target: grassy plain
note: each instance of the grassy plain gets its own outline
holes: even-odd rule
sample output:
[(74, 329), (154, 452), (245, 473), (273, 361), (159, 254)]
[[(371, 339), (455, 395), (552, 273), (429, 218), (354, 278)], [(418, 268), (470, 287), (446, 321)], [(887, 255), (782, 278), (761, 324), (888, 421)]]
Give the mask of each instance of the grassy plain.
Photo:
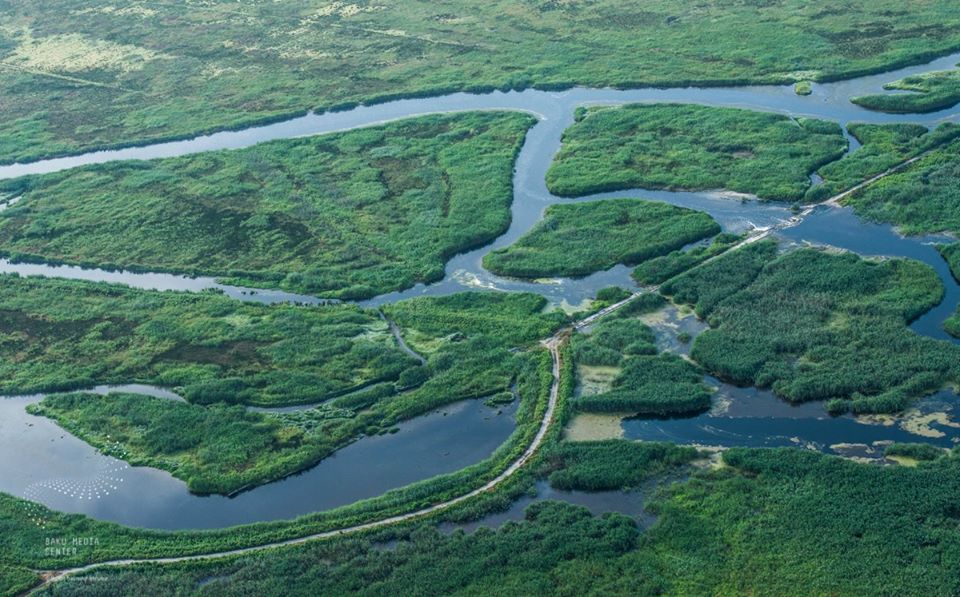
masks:
[(732, 382), (772, 388), (776, 394), (791, 401), (827, 400), (833, 412), (899, 412), (909, 405), (911, 400), (960, 379), (960, 347), (915, 334), (905, 326), (941, 301), (944, 289), (932, 269), (912, 260), (869, 261), (852, 254), (836, 254), (810, 249), (796, 250), (777, 257), (774, 243), (766, 240), (730, 253), (668, 281), (660, 290), (678, 302), (692, 304), (712, 328), (696, 337), (690, 355), (710, 372)]
[(886, 90), (907, 91), (912, 93), (874, 94), (850, 98), (852, 102), (870, 110), (894, 113), (926, 113), (948, 109), (960, 103), (960, 70), (930, 72), (911, 76), (883, 85)]
[(488, 253), (483, 260), (484, 267), (496, 274), (525, 278), (536, 278), (554, 276), (580, 276), (607, 269), (617, 264), (634, 265), (664, 254), (720, 232), (720, 226), (707, 214), (688, 209), (640, 199), (614, 199), (587, 203), (552, 205), (547, 208), (542, 221), (510, 246)]
[(275, 287), (336, 298), (365, 298), (442, 278), (446, 261), (454, 254), (488, 242), (506, 230), (510, 222), (513, 160), (534, 117), (519, 113), (477, 112), (417, 118), (343, 133), (270, 142), (242, 150), (209, 152), (180, 158), (107, 164), (0, 183), (21, 199), (17, 205), (0, 212), (0, 251), (17, 258), (106, 267), (213, 275), (246, 285)]
[(738, 109), (679, 104), (633, 104), (617, 107), (588, 108), (586, 115), (564, 132), (562, 146), (547, 174), (547, 184), (552, 192), (566, 197), (631, 188), (691, 190), (725, 189), (755, 195), (763, 199), (794, 200), (801, 199), (810, 184), (809, 175), (823, 165), (841, 157), (847, 144), (837, 124), (819, 120), (790, 118), (782, 115)]
[(422, 96), (454, 91), (583, 85), (621, 87), (762, 82), (771, 83), (837, 79), (919, 62), (960, 48), (960, 17), (950, 0), (935, 0), (907, 8), (898, 0), (885, 0), (846, 6), (843, 12), (828, 4), (785, 0), (758, 5), (716, 1), (695, 5), (679, 0), (541, 1), (357, 3), (325, 0), (245, 3), (217, 0), (204, 2), (69, 0), (55, 3), (33, 0), (7, 4), (0, 18), (0, 129), (0, 162), (190, 135), (300, 114), (312, 108), (326, 109), (411, 95)]

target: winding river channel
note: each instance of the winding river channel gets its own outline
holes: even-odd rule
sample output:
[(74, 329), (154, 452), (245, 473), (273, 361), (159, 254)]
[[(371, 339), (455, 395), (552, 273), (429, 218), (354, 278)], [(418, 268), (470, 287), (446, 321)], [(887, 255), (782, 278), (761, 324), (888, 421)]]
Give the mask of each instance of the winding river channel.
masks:
[[(952, 68), (960, 59), (957, 53), (923, 65), (878, 75), (814, 86), (812, 96), (797, 96), (791, 86), (761, 86), (624, 90), (575, 88), (564, 92), (528, 91), (477, 95), (461, 93), (358, 107), (349, 111), (308, 115), (282, 122), (178, 141), (0, 167), (0, 179), (118, 160), (151, 159), (250, 146), (266, 141), (341, 131), (429, 113), (480, 110), (520, 110), (536, 115), (539, 121), (529, 132), (516, 162), (511, 224), (507, 232), (486, 246), (451, 258), (442, 281), (380, 296), (360, 304), (374, 306), (416, 296), (448, 294), (473, 288), (536, 292), (555, 304), (578, 305), (609, 284), (634, 288), (629, 268), (620, 266), (582, 278), (526, 282), (498, 277), (482, 269), (481, 259), (487, 252), (513, 243), (541, 219), (544, 208), (551, 204), (638, 196), (704, 211), (714, 217), (726, 231), (737, 232), (777, 226), (779, 237), (789, 242), (830, 245), (867, 255), (909, 257), (933, 266), (947, 290), (943, 302), (911, 325), (917, 333), (957, 342), (943, 331), (942, 323), (960, 301), (960, 289), (933, 245), (939, 238), (903, 238), (892, 227), (863, 221), (846, 208), (819, 207), (795, 225), (784, 226), (792, 214), (788, 206), (724, 192), (675, 192), (634, 189), (570, 199), (549, 194), (544, 177), (578, 105), (642, 102), (677, 102), (742, 108), (838, 121), (844, 127), (850, 122), (913, 122), (931, 126), (960, 117), (956, 109), (923, 115), (892, 115), (867, 111), (849, 102), (851, 96), (881, 91), (884, 83), (915, 73)], [(339, 506), (483, 460), (512, 433), (515, 405), (498, 411), (475, 401), (463, 401), (403, 423), (396, 434), (361, 439), (303, 473), (247, 491), (234, 498), (194, 496), (169, 473), (146, 467), (133, 467), (100, 453), (45, 418), (28, 415), (23, 409), (43, 396), (21, 396), (0, 400), (0, 490), (64, 511), (83, 513), (99, 519), (152, 528), (217, 528), (249, 522), (282, 519)], [(870, 424), (847, 417), (829, 418), (818, 403), (793, 408), (765, 392), (710, 382), (719, 387), (713, 411), (690, 419), (624, 421), (625, 437), (718, 445), (799, 445), (843, 454), (869, 456), (887, 441), (926, 441), (947, 447), (960, 441), (960, 431), (952, 421), (959, 397), (947, 390), (921, 402), (912, 425), (880, 421)], [(104, 281), (151, 289), (195, 291), (216, 287), (235, 299), (268, 303), (288, 301), (316, 304), (322, 299), (278, 291), (225, 286), (211, 278), (0, 262), (0, 271)], [(177, 397), (157, 388), (127, 386), (118, 388), (172, 399)], [(683, 349), (666, 338), (667, 347)]]

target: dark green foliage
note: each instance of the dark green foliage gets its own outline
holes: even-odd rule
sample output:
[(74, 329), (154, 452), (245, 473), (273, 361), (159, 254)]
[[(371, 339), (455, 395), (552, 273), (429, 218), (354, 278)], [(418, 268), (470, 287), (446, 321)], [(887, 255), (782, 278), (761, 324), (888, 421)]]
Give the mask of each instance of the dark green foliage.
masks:
[(619, 317), (624, 318), (637, 316), (653, 312), (658, 310), (666, 304), (666, 300), (659, 294), (650, 292), (642, 294), (638, 296), (612, 314), (610, 317)]
[(725, 233), (721, 233), (715, 237), (709, 245), (700, 245), (684, 251), (674, 251), (666, 255), (649, 260), (637, 266), (632, 273), (633, 278), (640, 284), (651, 285), (659, 284), (723, 252), (741, 240), (742, 236)]
[(549, 477), (551, 485), (560, 489), (597, 491), (635, 488), (646, 479), (667, 472), (696, 458), (699, 453), (694, 448), (677, 446), (668, 443), (646, 442), (636, 442), (621, 440), (606, 440), (608, 441), (560, 443), (546, 457), (547, 462), (554, 470)]
[(603, 288), (596, 292), (596, 300), (609, 305), (614, 304), (627, 298), (632, 294), (629, 291), (618, 286), (612, 286), (610, 287)]
[(612, 381), (610, 389), (599, 394), (579, 396), (572, 404), (575, 409), (582, 412), (625, 412), (649, 415), (664, 415), (695, 412), (709, 408), (711, 394), (702, 381), (702, 374), (696, 366), (675, 355), (665, 353), (657, 355), (653, 331), (639, 320), (621, 317), (601, 320), (588, 335), (575, 335), (572, 342), (574, 358), (577, 366), (596, 366), (619, 367), (620, 371)]
[[(683, 302), (698, 302), (697, 312), (706, 317), (712, 328), (696, 337), (690, 355), (711, 373), (736, 383), (772, 387), (775, 393), (791, 401), (830, 400), (833, 412), (841, 411), (844, 399), (853, 412), (898, 412), (914, 399), (960, 378), (960, 347), (918, 335), (905, 326), (939, 302), (944, 290), (934, 272), (925, 265), (909, 260), (868, 261), (850, 253), (837, 255), (811, 249), (799, 250), (777, 257), (769, 245), (756, 245), (727, 254), (664, 285), (664, 290)], [(744, 276), (717, 294), (717, 275), (746, 260), (754, 279)], [(704, 301), (704, 292), (711, 292), (712, 300)]]
[(105, 452), (134, 464), (170, 469), (195, 493), (227, 493), (282, 477), (313, 464), (331, 452), (341, 438), (329, 437), (330, 433), (306, 433), (297, 426), (284, 424), (277, 417), (249, 411), (241, 406), (214, 405), (206, 407), (160, 398), (128, 394), (93, 395), (89, 394), (50, 395), (32, 409), (33, 413), (52, 418), (67, 430)]
[(728, 296), (753, 281), (766, 263), (777, 254), (777, 244), (772, 241), (761, 241), (746, 246), (725, 255), (721, 258), (691, 270), (662, 284), (660, 290), (664, 295), (672, 297), (676, 302), (690, 304), (694, 306), (698, 316), (703, 317)]
[(342, 133), (264, 143), (244, 150), (211, 152), (163, 160), (112, 163), (3, 183), (23, 196), (17, 207), (0, 212), (0, 251), (30, 259), (130, 269), (212, 275), (250, 286), (276, 287), (330, 297), (365, 298), (442, 278), (446, 259), (457, 253), (486, 243), (506, 230), (510, 220), (512, 162), (533, 117), (524, 114), (478, 112), (424, 117)]
[(9, 566), (0, 563), (0, 596), (9, 597), (22, 594), (39, 583), (40, 579), (38, 575), (30, 569), (21, 567)]
[(858, 192), (847, 200), (859, 214), (875, 221), (891, 222), (906, 234), (918, 234), (940, 232), (960, 233), (960, 195), (957, 191), (960, 186), (960, 141), (955, 141), (934, 151), (902, 171), (886, 177)]
[(883, 89), (909, 91), (913, 93), (879, 94), (860, 96), (851, 98), (852, 102), (870, 110), (894, 113), (925, 113), (948, 109), (960, 103), (960, 70), (930, 72), (909, 76), (885, 85)]
[(525, 278), (556, 276), (580, 276), (607, 269), (619, 263), (634, 265), (721, 232), (719, 225), (707, 214), (658, 202), (635, 199), (611, 199), (598, 202), (552, 205), (547, 208), (543, 220), (512, 245), (488, 253), (483, 260), (484, 267), (497, 274)]
[(194, 403), (232, 402), (263, 405), (278, 405), (317, 402), (378, 381), (393, 380), (415, 362), (398, 348), (386, 325), (375, 312), (348, 305), (301, 307), (245, 303), (212, 293), (153, 292), (106, 284), (5, 275), (0, 278), (0, 392), (9, 393), (68, 390), (96, 385), (140, 382), (172, 387)]
[[(952, 274), (960, 282), (960, 243), (955, 243), (948, 245), (939, 245), (938, 249), (949, 264)], [(956, 337), (960, 337), (960, 305), (958, 305), (958, 311), (944, 322), (944, 327), (947, 332)]]
[(950, 0), (911, 4), (908, 11), (901, 0), (877, 0), (839, 8), (821, 3), (785, 2), (704, 3), (692, 11), (688, 1), (599, 0), (588, 5), (542, 1), (347, 3), (324, 1), (238, 3), (217, 0), (187, 7), (176, 1), (117, 6), (116, 0), (27, 1), (7, 4), (0, 16), (0, 59), (6, 64), (0, 82), (0, 160), (11, 161), (79, 150), (187, 136), (300, 114), (311, 108), (339, 109), (406, 96), (424, 96), (466, 90), (541, 88), (666, 86), (794, 82), (802, 79), (833, 80), (919, 63), (960, 47), (960, 17)]
[(931, 461), (945, 456), (946, 452), (942, 449), (929, 444), (907, 443), (895, 443), (888, 446), (885, 450), (885, 456), (893, 456), (904, 457), (920, 461)]
[(892, 168), (921, 153), (948, 142), (960, 135), (960, 127), (948, 122), (929, 133), (925, 126), (913, 124), (890, 124), (884, 125), (853, 123), (848, 126), (848, 130), (863, 146), (839, 160), (821, 167), (818, 172), (823, 179), (822, 184), (807, 190), (806, 201), (820, 201), (832, 197)]
[(634, 104), (615, 108), (592, 108), (587, 118), (573, 125), (564, 133), (563, 145), (547, 175), (548, 188), (557, 194), (571, 196), (629, 188), (705, 190), (722, 188), (755, 195), (766, 199), (793, 200), (801, 198), (810, 184), (809, 174), (822, 165), (840, 158), (847, 145), (836, 123), (805, 119), (793, 119), (780, 115), (737, 109), (671, 104)]

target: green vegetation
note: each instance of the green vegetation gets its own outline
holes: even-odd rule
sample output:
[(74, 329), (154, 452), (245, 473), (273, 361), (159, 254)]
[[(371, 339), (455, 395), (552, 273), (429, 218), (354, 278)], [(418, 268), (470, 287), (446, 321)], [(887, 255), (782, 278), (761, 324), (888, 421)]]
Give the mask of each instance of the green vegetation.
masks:
[[(960, 243), (955, 242), (948, 245), (939, 245), (938, 249), (948, 263), (954, 278), (960, 281)], [(946, 320), (944, 323), (945, 330), (953, 336), (960, 337), (960, 306), (959, 304), (956, 314)]]
[(799, 200), (810, 185), (809, 175), (823, 165), (842, 157), (847, 145), (838, 124), (819, 120), (789, 118), (781, 115), (737, 109), (673, 104), (634, 104), (625, 106), (591, 108), (584, 119), (574, 124), (563, 133), (563, 145), (547, 174), (547, 185), (553, 193), (569, 196), (631, 188), (700, 190), (723, 189), (752, 194), (764, 199)]
[(921, 125), (909, 124), (896, 124), (880, 125), (856, 123), (848, 125), (848, 131), (862, 144), (860, 148), (836, 161), (821, 167), (818, 173), (824, 180), (822, 184), (808, 189), (805, 200), (813, 202), (824, 200), (851, 188), (919, 154), (946, 143), (960, 135), (960, 127), (950, 123), (943, 124), (931, 132)]
[(657, 355), (653, 331), (639, 320), (622, 317), (601, 320), (588, 335), (579, 334), (573, 337), (574, 358), (581, 378), (589, 367), (613, 367), (618, 369), (608, 387), (596, 393), (584, 393), (572, 402), (573, 409), (583, 412), (611, 412), (661, 416), (701, 411), (709, 408), (711, 392), (703, 383), (702, 372), (694, 365), (675, 355), (665, 353)]
[(794, 90), (796, 94), (802, 96), (806, 96), (811, 95), (813, 91), (812, 82), (808, 80), (798, 81), (794, 86)]
[(657, 285), (713, 257), (722, 253), (741, 240), (741, 236), (725, 233), (721, 233), (715, 237), (709, 245), (700, 245), (685, 251), (674, 251), (666, 255), (645, 261), (636, 267), (632, 272), (632, 276), (639, 284), (650, 285)]
[(104, 267), (220, 276), (238, 284), (285, 289), (336, 298), (364, 298), (443, 278), (445, 262), (456, 253), (485, 244), (506, 230), (510, 220), (513, 160), (534, 117), (515, 113), (476, 112), (413, 119), (337, 134), (270, 142), (242, 150), (209, 152), (185, 157), (141, 162), (118, 162), (0, 183), (23, 198), (16, 207), (0, 212), (0, 251), (21, 260), (38, 260)]
[(155, 292), (97, 283), (4, 275), (0, 279), (0, 391), (7, 394), (80, 389), (100, 384), (147, 383), (170, 387), (193, 403), (231, 402), (269, 406), (319, 402), (380, 381), (393, 380), (416, 362), (399, 349), (387, 326), (375, 312), (348, 305), (301, 307), (245, 303), (212, 293)]
[[(547, 301), (537, 295), (468, 293), (449, 297), (417, 299), (392, 306), (389, 314), (400, 322), (415, 321), (420, 326), (410, 332), (426, 345), (427, 363), (422, 366), (398, 355), (388, 330), (368, 331), (345, 319), (343, 314), (373, 317), (353, 307), (287, 308), (287, 327), (296, 332), (297, 318), (330, 311), (341, 315), (339, 323), (348, 339), (366, 335), (365, 342), (380, 341), (379, 351), (367, 346), (368, 358), (383, 360), (388, 349), (397, 363), (393, 368), (394, 388), (383, 384), (303, 412), (275, 415), (248, 412), (242, 407), (222, 405), (252, 394), (260, 377), (205, 379), (182, 390), (187, 398), (210, 407), (131, 395), (112, 395), (105, 398), (80, 394), (48, 397), (36, 409), (37, 414), (49, 416), (82, 439), (131, 462), (170, 470), (197, 493), (228, 493), (290, 474), (312, 465), (360, 435), (378, 433), (403, 420), (459, 399), (488, 397), (506, 391), (530, 361), (530, 355), (510, 351), (519, 344), (524, 348), (544, 337), (564, 321), (562, 314), (542, 314)], [(191, 301), (176, 303), (184, 294), (119, 291), (128, 301), (96, 301), (113, 288), (82, 283), (30, 281), (12, 277), (12, 282), (29, 282), (26, 287), (5, 289), (27, 293), (38, 287), (48, 293), (58, 290), (87, 294), (82, 326), (71, 320), (56, 326), (65, 331), (81, 326), (83, 332), (45, 344), (46, 337), (34, 342), (46, 349), (44, 356), (89, 346), (102, 349), (104, 362), (123, 360), (116, 344), (103, 342), (104, 334), (114, 342), (136, 342), (140, 327), (169, 329), (171, 312), (179, 315), (190, 329), (215, 329), (222, 321), (197, 320), (197, 314), (219, 309), (224, 320), (246, 326), (266, 340), (270, 328), (251, 318), (285, 309), (249, 305), (210, 295), (197, 298), (219, 303), (213, 306)], [(108, 335), (117, 322), (90, 321), (98, 312), (91, 308), (112, 306), (114, 315), (128, 314), (134, 301), (146, 308), (158, 304), (166, 319), (154, 318), (122, 334)], [(304, 346), (292, 345), (300, 360), (283, 350), (287, 388), (306, 393), (295, 382), (309, 379), (310, 368), (296, 366), (318, 360)], [(4, 311), (18, 326), (40, 325), (37, 313), (21, 311)], [(312, 339), (292, 337), (283, 342), (317, 343), (320, 330), (307, 327)], [(12, 341), (8, 349), (23, 349), (24, 342)], [(30, 300), (25, 298), (19, 308), (32, 309)], [(166, 300), (182, 308), (174, 311), (161, 301)], [(11, 336), (17, 341), (22, 329), (12, 329)], [(26, 358), (13, 366), (35, 365)], [(52, 311), (62, 316), (62, 301)], [(65, 369), (79, 364), (57, 362)], [(48, 367), (51, 363), (42, 360), (36, 367)]]
[(694, 7), (682, 0), (644, 1), (600, 0), (594, 3), (539, 1), (361, 3), (320, 1), (242, 3), (213, 0), (188, 5), (166, 1), (117, 3), (112, 0), (65, 0), (57, 3), (29, 0), (8, 6), (0, 18), (0, 129), (0, 160), (9, 161), (182, 136), (282, 118), (314, 108), (327, 109), (406, 96), (434, 95), (452, 91), (537, 87), (556, 90), (574, 85), (630, 87), (761, 82), (786, 84), (801, 80), (833, 80), (920, 62), (960, 48), (960, 17), (950, 0), (935, 0), (907, 9), (897, 0), (879, 0), (838, 9), (828, 5), (790, 0), (767, 4), (718, 2)]
[(660, 290), (680, 302), (695, 304), (699, 315), (706, 318), (712, 328), (695, 338), (690, 356), (713, 374), (735, 383), (771, 387), (776, 394), (791, 401), (827, 400), (832, 412), (896, 412), (905, 408), (911, 400), (960, 379), (960, 347), (915, 334), (905, 326), (940, 301), (944, 291), (934, 271), (921, 263), (908, 260), (869, 261), (852, 254), (836, 254), (810, 249), (794, 251), (778, 257), (774, 242), (763, 242), (735, 251), (667, 282)]
[(901, 171), (886, 177), (851, 196), (845, 203), (853, 206), (857, 213), (874, 221), (891, 222), (906, 234), (919, 234), (941, 232), (960, 234), (960, 195), (956, 191), (960, 182), (960, 141), (956, 141), (937, 149)]
[(581, 276), (607, 269), (619, 263), (634, 265), (720, 232), (720, 227), (709, 215), (693, 210), (640, 199), (613, 199), (587, 203), (552, 205), (547, 208), (543, 220), (510, 246), (488, 253), (483, 260), (484, 267), (496, 274), (525, 278), (556, 276)]
[(558, 445), (544, 458), (553, 471), (549, 476), (550, 484), (556, 488), (595, 491), (635, 488), (649, 478), (663, 474), (681, 465), (687, 464), (698, 456), (698, 451), (694, 448), (659, 442), (636, 442), (621, 440), (609, 440), (589, 442), (565, 442)]
[(946, 452), (942, 449), (929, 444), (907, 443), (895, 443), (888, 446), (885, 450), (885, 456), (890, 457), (902, 457), (919, 461), (931, 461), (945, 456)]
[[(696, 474), (690, 481), (669, 485), (652, 504), (658, 521), (642, 534), (628, 518), (615, 513), (591, 518), (582, 507), (541, 501), (528, 508), (525, 522), (445, 536), (430, 528), (416, 527), (374, 537), (340, 539), (211, 562), (113, 568), (90, 572), (99, 582), (59, 582), (48, 591), (56, 595), (95, 594), (192, 593), (200, 586), (225, 594), (287, 595), (291, 570), (297, 571), (298, 589), (315, 594), (506, 594), (700, 595), (704, 594), (839, 595), (885, 594), (912, 595), (951, 595), (960, 592), (960, 542), (956, 496), (960, 490), (960, 460), (955, 456), (913, 468), (869, 466), (804, 450), (786, 449), (766, 450), (730, 449), (722, 455), (727, 467)], [(396, 549), (384, 549), (375, 540), (396, 539)]]
[(295, 425), (284, 425), (276, 417), (246, 410), (243, 406), (217, 404), (206, 407), (159, 398), (128, 394), (113, 394), (103, 397), (87, 394), (50, 395), (31, 409), (32, 413), (50, 417), (67, 430), (104, 452), (132, 463), (170, 470), (196, 493), (228, 493), (282, 477), (310, 466), (329, 454), (344, 438), (333, 438), (321, 433), (307, 433)]
[(925, 113), (948, 109), (960, 103), (960, 70), (950, 70), (924, 73), (907, 77), (884, 85), (884, 89), (906, 91), (914, 93), (875, 94), (850, 98), (852, 102), (870, 110), (894, 113)]
[(39, 582), (39, 578), (37, 574), (28, 568), (9, 566), (0, 564), (0, 595), (5, 597), (23, 594)]

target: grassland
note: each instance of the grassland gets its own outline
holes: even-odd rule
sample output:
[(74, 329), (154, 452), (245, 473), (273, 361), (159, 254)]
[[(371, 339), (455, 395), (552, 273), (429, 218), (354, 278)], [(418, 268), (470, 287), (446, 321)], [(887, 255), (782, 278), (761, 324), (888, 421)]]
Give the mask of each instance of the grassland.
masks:
[(880, 0), (839, 10), (827, 5), (790, 0), (762, 5), (716, 2), (693, 6), (680, 0), (652, 3), (639, 1), (475, 2), (372, 4), (317, 0), (295, 3), (238, 3), (221, 0), (199, 3), (64, 0), (55, 4), (31, 0), (9, 5), (0, 18), (0, 128), (0, 160), (9, 161), (189, 135), (301, 114), (311, 108), (326, 109), (405, 96), (432, 95), (451, 91), (582, 85), (619, 87), (829, 80), (920, 62), (960, 48), (960, 18), (949, 0), (937, 0), (907, 9), (894, 0)]
[(914, 334), (905, 325), (940, 302), (944, 290), (935, 273), (927, 266), (908, 260), (868, 261), (851, 254), (834, 254), (810, 249), (798, 250), (777, 257), (775, 244), (766, 241), (730, 253), (668, 281), (660, 289), (676, 301), (691, 304), (712, 328), (696, 337), (690, 355), (713, 374), (735, 383), (771, 387), (777, 395), (791, 401), (828, 400), (828, 408), (835, 412), (897, 412), (908, 406), (911, 400), (960, 379), (960, 347)]
[(806, 200), (812, 202), (823, 200), (838, 194), (890, 169), (919, 154), (949, 142), (960, 135), (960, 127), (948, 122), (931, 131), (920, 125), (908, 124), (893, 124), (883, 125), (852, 123), (847, 127), (850, 134), (861, 143), (861, 147), (837, 161), (827, 164), (819, 169), (818, 173), (823, 179), (822, 184), (810, 188), (806, 194)]
[(138, 270), (165, 271), (218, 276), (246, 285), (276, 287), (335, 298), (365, 298), (442, 278), (446, 261), (454, 254), (488, 242), (506, 230), (510, 220), (512, 163), (533, 117), (515, 113), (477, 112), (445, 116), (429, 116), (344, 133), (264, 143), (244, 150), (211, 152), (180, 158), (102, 165), (6, 182), (9, 191), (23, 197), (16, 206), (0, 212), (0, 251), (16, 258)]
[(510, 246), (488, 253), (483, 260), (484, 267), (496, 274), (524, 278), (535, 278), (553, 276), (581, 276), (607, 269), (617, 264), (634, 265), (719, 233), (721, 228), (709, 215), (689, 209), (638, 199), (613, 199), (591, 203), (551, 205), (547, 209), (541, 222)]
[(884, 85), (884, 89), (910, 92), (912, 93), (874, 94), (850, 98), (852, 102), (870, 110), (894, 113), (926, 113), (948, 109), (960, 103), (960, 70), (951, 70), (925, 73), (904, 78)]
[(872, 220), (893, 223), (905, 234), (918, 234), (942, 232), (960, 234), (960, 195), (955, 191), (960, 183), (960, 141), (954, 141), (930, 153), (900, 172), (895, 173), (858, 192), (846, 200), (859, 214)]
[(847, 146), (839, 126), (825, 121), (806, 119), (793, 119), (780, 115), (738, 109), (672, 104), (634, 104), (625, 106), (589, 108), (584, 116), (564, 132), (562, 146), (547, 174), (547, 184), (552, 192), (565, 196), (576, 196), (599, 192), (633, 188), (687, 190), (725, 189), (755, 195), (763, 199), (794, 200), (801, 198), (810, 185), (809, 174), (821, 166), (841, 157)]

